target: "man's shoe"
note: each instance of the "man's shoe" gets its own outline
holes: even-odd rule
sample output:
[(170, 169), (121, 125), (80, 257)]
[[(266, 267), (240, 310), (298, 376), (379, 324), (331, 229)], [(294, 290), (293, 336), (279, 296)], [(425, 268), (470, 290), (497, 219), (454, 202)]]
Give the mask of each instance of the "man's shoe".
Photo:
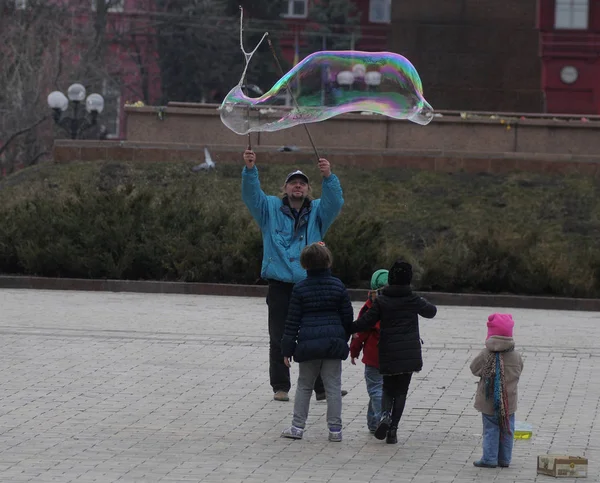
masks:
[(507, 468), (509, 467), (509, 463), (504, 462), (500, 462), (499, 461), (498, 466), (502, 468)]
[(386, 442), (388, 444), (397, 444), (398, 440), (397, 439), (397, 429), (395, 428), (390, 428), (387, 433)]
[(294, 426), (290, 426), (292, 427), (286, 428), (283, 432), (282, 430), (281, 436), (282, 438), (297, 439), (302, 439), (304, 430), (302, 428), (298, 428)]
[[(316, 400), (319, 401), (326, 400), (326, 392), (321, 392), (323, 393), (316, 393)], [(348, 393), (348, 391), (344, 390), (341, 391), (341, 396), (343, 397), (347, 395)]]
[(495, 468), (498, 466), (486, 463), (480, 460), (477, 461), (473, 462), (473, 464), (475, 467), (482, 468)]
[(341, 430), (339, 431), (329, 431), (329, 436), (328, 438), (330, 442), (341, 442), (342, 440), (342, 432)]
[(378, 426), (374, 434), (375, 438), (379, 440), (384, 440), (386, 437), (390, 427), (391, 423), (391, 419), (390, 415), (385, 411), (382, 416)]
[(288, 392), (282, 391), (276, 391), (273, 397), (274, 400), (279, 401), (289, 401), (289, 399)]

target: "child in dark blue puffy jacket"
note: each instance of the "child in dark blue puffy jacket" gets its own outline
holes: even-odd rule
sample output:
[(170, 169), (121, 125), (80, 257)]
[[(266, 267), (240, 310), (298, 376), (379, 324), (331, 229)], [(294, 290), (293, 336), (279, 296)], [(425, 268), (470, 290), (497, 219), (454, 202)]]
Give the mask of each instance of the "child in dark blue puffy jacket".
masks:
[(330, 441), (338, 442), (342, 441), (342, 426), (341, 411), (342, 407), (341, 380), (342, 360), (348, 359), (349, 351), (348, 341), (350, 337), (353, 318), (353, 310), (349, 296), (343, 283), (338, 278), (331, 276), (332, 256), (328, 248), (321, 241), (310, 245), (302, 250), (300, 260), (301, 264), (307, 271), (307, 278), (297, 283), (293, 288), (282, 343), (282, 351), (285, 363), (289, 368), (292, 357), (299, 365), (299, 373), (296, 392), (292, 425), (281, 433), (283, 438), (302, 439), (308, 414), (311, 396), (316, 378), (321, 374), (327, 397), (327, 420)]

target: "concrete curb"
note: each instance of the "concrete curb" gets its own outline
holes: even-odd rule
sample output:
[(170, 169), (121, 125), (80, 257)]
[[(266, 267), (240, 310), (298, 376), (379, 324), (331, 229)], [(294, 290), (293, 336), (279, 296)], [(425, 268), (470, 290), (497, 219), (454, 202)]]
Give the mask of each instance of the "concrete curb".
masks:
[[(267, 291), (267, 285), (244, 285), (151, 281), (109, 280), (35, 277), (19, 276), (0, 276), (0, 289), (74, 290), (83, 291), (98, 291), (177, 294), (266, 297)], [(600, 311), (600, 299), (588, 299), (486, 294), (472, 294), (429, 292), (419, 292), (433, 303), (439, 305), (523, 308), (553, 310)], [(364, 301), (367, 296), (367, 290), (355, 289), (349, 289), (351, 299), (355, 301)]]

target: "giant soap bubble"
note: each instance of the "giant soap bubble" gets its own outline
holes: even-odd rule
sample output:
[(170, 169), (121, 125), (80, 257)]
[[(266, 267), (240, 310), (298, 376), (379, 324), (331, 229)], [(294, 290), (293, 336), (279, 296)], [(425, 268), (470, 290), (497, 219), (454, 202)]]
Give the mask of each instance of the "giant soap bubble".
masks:
[(434, 117), (433, 107), (423, 97), (422, 83), (414, 66), (403, 56), (391, 52), (321, 51), (308, 56), (285, 75), (265, 94), (254, 99), (244, 94), (241, 82), (228, 93), (220, 107), (221, 120), (230, 129), (240, 135), (252, 132), (281, 130), (305, 123), (319, 122), (344, 113), (365, 111), (399, 119), (406, 119), (422, 125), (428, 124)]

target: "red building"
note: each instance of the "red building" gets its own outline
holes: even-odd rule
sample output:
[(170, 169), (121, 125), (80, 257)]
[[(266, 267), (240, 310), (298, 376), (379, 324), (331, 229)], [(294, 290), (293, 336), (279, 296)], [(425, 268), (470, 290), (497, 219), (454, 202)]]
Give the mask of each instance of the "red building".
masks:
[(437, 110), (525, 112), (540, 113), (543, 109), (543, 94), (540, 80), (541, 62), (539, 55), (539, 33), (536, 27), (537, 0), (417, 0), (407, 1), (395, 0), (392, 7), (392, 28), (390, 34), (390, 49), (407, 57), (413, 64), (421, 76), (425, 97)]
[[(342, 44), (344, 49), (351, 50), (374, 51), (384, 51), (389, 49), (389, 35), (391, 20), (392, 0), (353, 0), (360, 15), (360, 24), (356, 30), (360, 32), (355, 36), (350, 33), (346, 33), (337, 35), (337, 44)], [(278, 33), (279, 38), (285, 58), (292, 63), (296, 60), (301, 60), (305, 55), (312, 52), (307, 51), (307, 28), (309, 11), (313, 0), (285, 0), (282, 17), (286, 22), (281, 26), (285, 29)], [(332, 48), (328, 43), (330, 39), (326, 36), (323, 40), (322, 48)]]
[[(96, 92), (102, 95), (105, 101), (104, 110), (97, 121), (107, 129), (108, 139), (122, 138), (125, 131), (125, 116), (123, 107), (125, 103), (139, 101), (151, 105), (158, 103), (161, 97), (160, 73), (152, 24), (151, 0), (106, 0), (108, 7), (105, 15), (96, 20), (92, 15), (96, 8), (96, 0), (59, 0), (69, 13), (70, 35), (66, 35), (62, 43), (62, 53), (70, 71), (61, 76), (61, 84), (63, 91), (70, 83), (79, 82), (85, 83), (88, 93)], [(80, 61), (85, 58), (91, 43), (80, 39), (93, 39), (95, 23), (101, 24), (103, 33), (104, 63), (101, 68), (96, 68), (89, 72), (79, 70)], [(50, 89), (57, 89), (53, 84)]]
[(539, 0), (538, 25), (540, 32), (540, 46), (542, 61), (542, 77), (541, 82), (545, 97), (545, 111), (552, 113), (581, 114), (600, 114), (600, 2), (587, 0)]
[[(106, 109), (102, 116), (110, 137), (116, 138), (124, 136), (124, 123), (125, 119), (123, 105), (127, 102), (141, 101), (155, 105), (161, 101), (160, 73), (155, 43), (152, 38), (152, 22), (149, 5), (143, 0), (111, 0), (109, 34), (113, 40), (110, 47), (110, 70), (114, 77), (120, 79), (120, 87), (117, 83), (106, 82), (101, 92), (106, 97)], [(375, 51), (388, 49), (388, 35), (391, 16), (391, 0), (354, 0), (361, 17), (359, 33), (355, 38), (352, 34), (342, 35), (347, 42), (347, 47), (343, 41), (344, 49)], [(276, 24), (270, 33), (280, 41), (285, 58), (292, 64), (297, 54), (299, 60), (309, 54), (306, 30), (309, 12), (313, 0), (287, 0), (283, 8), (281, 21)], [(132, 37), (131, 32), (137, 33)]]

